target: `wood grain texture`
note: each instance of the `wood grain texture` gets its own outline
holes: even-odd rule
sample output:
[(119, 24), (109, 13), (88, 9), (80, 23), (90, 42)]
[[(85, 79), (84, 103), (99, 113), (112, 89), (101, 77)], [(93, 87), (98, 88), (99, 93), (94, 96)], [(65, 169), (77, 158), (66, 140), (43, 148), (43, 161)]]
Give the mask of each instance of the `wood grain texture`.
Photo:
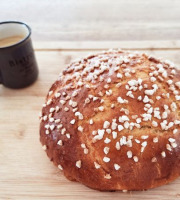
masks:
[[(46, 95), (49, 88), (58, 76), (59, 72), (72, 60), (89, 54), (90, 47), (86, 46), (85, 50), (81, 49), (81, 51), (73, 50), (58, 50), (51, 48), (44, 51), (40, 50), (36, 51), (36, 54), (40, 71), (40, 75), (37, 81), (31, 86), (25, 89), (13, 90), (0, 86), (0, 199), (5, 200), (14, 200), (35, 199), (39, 200), (46, 199), (50, 200), (59, 199), (66, 199), (70, 200), (77, 199), (85, 199), (87, 200), (94, 199), (117, 200), (115, 199), (148, 200), (156, 199), (163, 200), (176, 200), (180, 199), (180, 178), (170, 184), (151, 190), (140, 192), (130, 192), (126, 193), (118, 192), (103, 192), (95, 191), (75, 182), (71, 182), (66, 179), (56, 167), (51, 163), (42, 149), (39, 140), (39, 127), (38, 114), (41, 109), (41, 105), (44, 101)], [(151, 50), (146, 50), (148, 53), (170, 59), (180, 65), (180, 50), (172, 46), (172, 49), (160, 50), (159, 48)], [(97, 53), (100, 44), (96, 43), (97, 47), (91, 50), (92, 53)], [(73, 46), (74, 44), (74, 49), (79, 49), (74, 43), (68, 45)], [(142, 46), (141, 42), (136, 42), (137, 46)], [(39, 49), (46, 43), (41, 43)], [(114, 46), (110, 44), (109, 48)], [(79, 44), (82, 46), (85, 44)]]
[(75, 41), (71, 42), (67, 41), (61, 41), (41, 42), (34, 42), (34, 48), (38, 51), (62, 51), (60, 50), (66, 51), (77, 50), (75, 51), (94, 50), (103, 50), (111, 48), (121, 48), (129, 50), (154, 50), (152, 49), (159, 50), (176, 50), (180, 49), (180, 40), (167, 40), (155, 41), (157, 40), (148, 41), (142, 40), (144, 41)]
[(24, 21), (32, 27), (34, 40), (48, 41), (65, 40), (69, 41), (98, 40), (102, 41), (107, 40), (164, 40), (179, 39), (180, 31), (180, 0), (122, 0), (75, 0), (52, 0), (54, 1), (46, 0), (31, 0), (27, 1), (17, 0), (8, 0), (4, 1), (0, 0), (0, 5), (1, 9), (0, 16), (0, 21), (9, 20), (17, 20)]

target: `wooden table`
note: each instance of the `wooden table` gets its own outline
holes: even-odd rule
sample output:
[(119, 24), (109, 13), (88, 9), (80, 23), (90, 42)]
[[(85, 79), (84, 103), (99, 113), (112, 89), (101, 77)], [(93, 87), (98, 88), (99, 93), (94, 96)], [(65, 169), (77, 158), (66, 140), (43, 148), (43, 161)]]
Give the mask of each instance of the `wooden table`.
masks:
[(120, 42), (112, 42), (45, 42), (35, 43), (36, 54), (40, 70), (40, 74), (38, 80), (31, 86), (25, 89), (13, 90), (0, 86), (0, 199), (4, 200), (9, 199), (17, 200), (34, 199), (69, 199), (67, 200), (76, 199), (124, 199), (141, 200), (145, 199), (176, 200), (180, 199), (180, 178), (168, 185), (142, 192), (131, 192), (127, 193), (117, 192), (101, 192), (90, 189), (78, 183), (68, 181), (50, 161), (42, 150), (39, 140), (39, 128), (38, 113), (40, 112), (42, 103), (43, 103), (48, 90), (51, 85), (65, 65), (75, 58), (81, 57), (90, 53), (99, 51), (102, 49), (121, 47), (124, 49), (130, 49), (144, 51), (157, 56), (162, 56), (172, 60), (180, 65), (180, 41), (163, 41), (159, 43), (155, 41), (147, 42), (130, 42), (126, 41)]
[(119, 41), (156, 40), (177, 40), (180, 36), (180, 0), (101, 0), (37, 0), (30, 0), (26, 1), (18, 0), (0, 0), (0, 20), (18, 20), (27, 22), (32, 27), (33, 33), (33, 39), (37, 41), (85, 41), (89, 40), (92, 41), (96, 40), (101, 41), (114, 41), (121, 40)]
[(75, 58), (81, 57), (91, 52), (95, 53), (102, 50), (112, 48), (120, 48), (133, 50), (144, 51), (159, 57), (164, 57), (171, 60), (180, 65), (180, 0), (132, 0), (71, 0), (31, 0), (27, 1), (17, 0), (13, 1), (7, 0), (0, 2), (0, 18), (2, 21), (7, 20), (15, 20), (24, 21), (32, 27), (33, 32), (32, 36), (34, 43), (38, 63), (40, 70), (40, 74), (38, 80), (31, 86), (25, 89), (17, 90), (13, 90), (0, 86), (0, 200), (24, 200), (33, 199), (42, 200), (66, 199), (70, 200), (75, 199), (79, 200), (82, 199), (125, 200), (129, 199), (134, 200), (154, 199), (165, 200), (176, 200), (180, 199), (180, 178), (168, 185), (142, 192), (130, 192), (126, 193), (118, 192), (101, 192), (90, 189), (78, 183), (68, 181), (49, 160), (42, 149), (39, 140), (39, 126), (38, 115), (48, 90), (51, 85), (56, 79), (59, 73), (69, 62)]

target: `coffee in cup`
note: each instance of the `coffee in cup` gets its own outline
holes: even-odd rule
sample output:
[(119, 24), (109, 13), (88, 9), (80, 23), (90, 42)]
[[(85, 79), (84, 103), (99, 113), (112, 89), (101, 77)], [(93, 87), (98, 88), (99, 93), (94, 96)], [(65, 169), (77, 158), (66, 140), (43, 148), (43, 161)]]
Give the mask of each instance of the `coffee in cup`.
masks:
[(1, 39), (0, 42), (0, 48), (10, 46), (15, 44), (23, 40), (24, 38), (24, 36), (22, 35), (16, 35), (14, 36), (13, 36)]

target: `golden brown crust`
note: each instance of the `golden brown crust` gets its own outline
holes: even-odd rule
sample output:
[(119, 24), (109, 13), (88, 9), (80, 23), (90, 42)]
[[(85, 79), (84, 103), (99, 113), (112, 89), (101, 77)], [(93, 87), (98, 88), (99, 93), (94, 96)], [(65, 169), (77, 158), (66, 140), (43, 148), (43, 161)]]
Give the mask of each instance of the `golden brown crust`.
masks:
[(66, 68), (55, 83), (51, 87), (42, 111), (40, 130), (40, 140), (49, 157), (63, 172), (68, 179), (78, 181), (89, 187), (100, 190), (142, 190), (156, 187), (165, 184), (177, 178), (180, 174), (180, 133), (179, 128), (180, 122), (179, 115), (180, 97), (179, 93), (180, 85), (180, 73), (169, 60), (163, 61), (150, 57), (145, 54), (133, 53), (112, 50), (110, 51), (91, 56), (74, 62)]

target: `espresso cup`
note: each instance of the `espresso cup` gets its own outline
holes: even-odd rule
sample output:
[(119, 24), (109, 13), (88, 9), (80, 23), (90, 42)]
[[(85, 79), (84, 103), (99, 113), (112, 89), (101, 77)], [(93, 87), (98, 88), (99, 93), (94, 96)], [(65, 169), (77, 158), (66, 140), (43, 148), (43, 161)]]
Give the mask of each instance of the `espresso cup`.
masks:
[(8, 21), (6, 22), (0, 22), (0, 83), (7, 87), (12, 88), (22, 88), (28, 86), (34, 82), (37, 79), (38, 75), (38, 69), (36, 60), (32, 44), (31, 37), (31, 31), (30, 27), (26, 24), (21, 22), (13, 21)]

